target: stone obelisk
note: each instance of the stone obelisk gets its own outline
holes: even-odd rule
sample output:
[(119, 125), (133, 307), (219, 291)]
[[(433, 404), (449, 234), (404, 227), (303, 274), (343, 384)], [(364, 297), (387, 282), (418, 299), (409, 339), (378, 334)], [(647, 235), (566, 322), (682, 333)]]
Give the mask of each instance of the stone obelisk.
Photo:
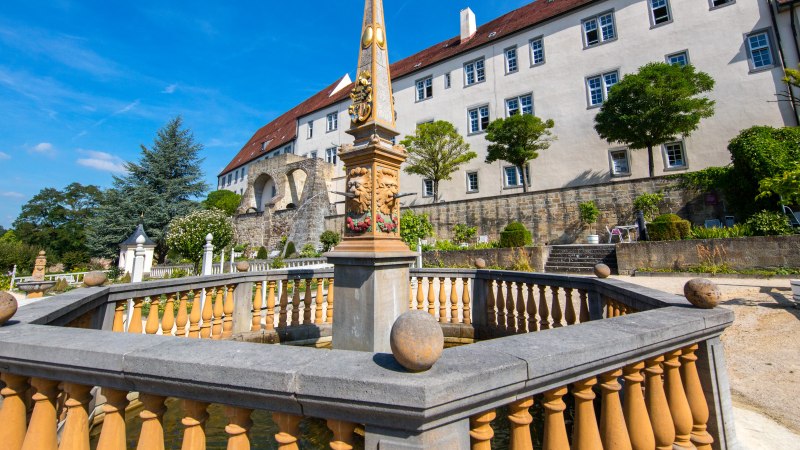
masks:
[(409, 268), (416, 255), (400, 240), (399, 187), (400, 167), (408, 155), (402, 146), (392, 144), (392, 140), (399, 135), (395, 129), (395, 118), (386, 33), (382, 0), (366, 0), (356, 79), (351, 95), (352, 103), (349, 109), (351, 125), (348, 131), (354, 138), (354, 144), (341, 146), (339, 153), (347, 174), (346, 186), (345, 231), (342, 243), (326, 257), (334, 264), (335, 298), (333, 329), (333, 348), (374, 352), (390, 352), (389, 335), (394, 321), (408, 309), (409, 287)]

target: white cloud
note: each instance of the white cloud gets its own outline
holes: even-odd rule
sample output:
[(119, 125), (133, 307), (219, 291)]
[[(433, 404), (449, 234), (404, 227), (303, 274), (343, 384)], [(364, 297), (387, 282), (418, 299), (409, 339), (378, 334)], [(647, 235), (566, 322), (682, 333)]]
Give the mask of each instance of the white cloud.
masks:
[(114, 115), (118, 115), (126, 113), (132, 110), (137, 107), (140, 103), (140, 99), (139, 101), (138, 99), (133, 102), (127, 105), (121, 109), (115, 112)]
[(30, 149), (31, 152), (47, 156), (55, 156), (56, 152), (54, 147), (51, 143), (43, 142), (38, 144)]
[(25, 195), (17, 192), (9, 191), (5, 191), (7, 192), (0, 192), (0, 197), (19, 199), (25, 198)]
[(9, 154), (0, 151), (0, 160), (6, 160), (11, 159), (11, 156)]
[(173, 94), (176, 90), (178, 86), (177, 84), (172, 84), (168, 86), (162, 91), (162, 93), (169, 94)]
[(124, 161), (120, 158), (114, 155), (104, 152), (78, 149), (78, 153), (86, 156), (86, 158), (78, 158), (77, 163), (82, 166), (104, 171), (115, 173), (125, 173)]

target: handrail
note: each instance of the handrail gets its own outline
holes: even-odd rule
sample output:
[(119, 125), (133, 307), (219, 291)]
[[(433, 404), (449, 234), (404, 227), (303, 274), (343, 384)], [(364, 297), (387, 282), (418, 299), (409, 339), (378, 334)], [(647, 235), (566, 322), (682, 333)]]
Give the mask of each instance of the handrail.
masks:
[[(69, 285), (74, 286), (82, 284), (84, 278), (89, 272), (75, 272), (71, 273), (51, 274), (44, 275), (44, 281), (54, 281), (65, 280)], [(11, 288), (13, 289), (19, 282), (25, 282), (34, 281), (33, 276), (22, 276), (20, 277), (14, 277), (11, 281)], [(111, 270), (103, 270), (102, 273), (109, 273)]]

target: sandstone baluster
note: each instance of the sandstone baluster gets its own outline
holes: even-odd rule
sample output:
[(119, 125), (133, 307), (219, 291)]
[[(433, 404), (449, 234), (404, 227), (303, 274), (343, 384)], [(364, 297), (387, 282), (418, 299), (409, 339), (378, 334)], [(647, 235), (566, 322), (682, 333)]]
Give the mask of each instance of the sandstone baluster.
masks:
[(564, 417), (564, 412), (566, 409), (566, 405), (563, 400), (563, 396), (567, 394), (567, 387), (562, 387), (545, 393), (544, 398), (545, 421), (543, 443), (543, 450), (570, 450)]
[(299, 424), (302, 418), (303, 417), (285, 413), (273, 413), (273, 420), (278, 427), (279, 433), (275, 434), (275, 439), (278, 444), (278, 450), (299, 450), (299, 447), (297, 443), (299, 436)]
[(167, 409), (165, 406), (166, 397), (142, 393), (139, 398), (144, 406), (139, 416), (142, 421), (141, 429), (137, 447), (137, 450), (165, 450), (164, 437), (163, 416)]
[(417, 281), (416, 304), (416, 309), (420, 310), (424, 310), (424, 299), (425, 299), (423, 291), (423, 287), (424, 277), (417, 277)]
[(550, 329), (550, 314), (548, 304), (546, 297), (546, 285), (538, 285), (539, 293), (539, 308), (540, 326), (540, 330), (546, 330)]
[(665, 373), (664, 377), (666, 394), (670, 412), (675, 426), (675, 445), (682, 448), (695, 448), (690, 439), (693, 426), (693, 422), (691, 410), (687, 399), (681, 378), (680, 369), (680, 362), (681, 350), (677, 350), (666, 353), (664, 364)]
[(333, 439), (330, 443), (331, 450), (352, 450), (354, 442), (354, 432), (357, 424), (331, 419), (326, 422), (328, 427), (333, 433)]
[(495, 293), (493, 285), (493, 281), (489, 280), (485, 284), (487, 291), (487, 297), (486, 308), (487, 320), (488, 328), (494, 332), (498, 327), (496, 308), (496, 304)]
[(516, 334), (517, 328), (517, 323), (515, 315), (516, 311), (516, 305), (514, 299), (514, 288), (512, 282), (506, 282), (506, 332), (509, 334)]
[(414, 302), (414, 286), (415, 282), (413, 277), (410, 277), (409, 286), (409, 301), (408, 308), (409, 310), (413, 310), (415, 309)]
[(448, 323), (447, 314), (448, 306), (445, 285), (445, 277), (439, 277), (438, 285), (439, 289), (438, 295), (439, 313), (439, 323)]
[(529, 408), (533, 406), (534, 402), (533, 397), (528, 397), (509, 404), (509, 413), (508, 418), (510, 422), (511, 430), (510, 443), (509, 448), (512, 450), (533, 450), (530, 427), (533, 419), (529, 412)]
[(303, 325), (311, 323), (312, 319), (312, 296), (311, 285), (312, 279), (306, 279), (304, 283), (305, 295), (303, 301)]
[(644, 367), (644, 363), (640, 362), (626, 367), (622, 371), (625, 379), (623, 408), (626, 424), (631, 442), (631, 446), (633, 450), (651, 450), (656, 447), (655, 438), (653, 432), (653, 428), (649, 418), (642, 389), (644, 378), (641, 373)]
[(142, 309), (144, 298), (135, 298), (133, 301), (133, 308), (132, 313), (130, 316), (130, 322), (128, 325), (128, 333), (137, 334), (142, 334), (143, 330), (142, 317)]
[(229, 424), (225, 427), (225, 431), (229, 436), (227, 446), (227, 450), (250, 450), (251, 446), (248, 434), (253, 424), (251, 418), (252, 410), (232, 407), (226, 407), (226, 415), (229, 420)]
[(619, 391), (623, 388), (617, 379), (623, 374), (622, 370), (616, 370), (599, 376), (602, 402), (601, 403), (602, 407), (600, 425), (600, 432), (603, 448), (607, 449), (624, 450), (632, 450), (631, 440), (628, 434), (626, 423), (620, 399)]
[(431, 316), (435, 317), (435, 305), (434, 282), (434, 277), (428, 277), (427, 303), (427, 311)]
[(146, 322), (145, 331), (146, 334), (151, 335), (157, 334), (159, 327), (159, 318), (160, 296), (151, 296), (150, 299), (150, 307), (147, 320)]
[(161, 327), (162, 335), (167, 336), (172, 335), (172, 330), (175, 324), (175, 313), (174, 309), (176, 294), (168, 294), (161, 323)]
[(262, 292), (262, 283), (258, 281), (255, 285), (255, 293), (253, 299), (252, 319), (251, 326), (251, 331), (259, 331), (262, 329), (261, 324), (261, 313), (263, 305)]
[(517, 307), (517, 324), (516, 328), (518, 333), (526, 333), (527, 321), (525, 316), (526, 310), (526, 303), (524, 300), (524, 288), (523, 283), (518, 282), (516, 283), (517, 289), (516, 305)]
[(504, 295), (505, 287), (505, 281), (497, 281), (497, 293), (496, 302), (497, 304), (498, 330), (500, 334), (505, 334), (508, 329), (506, 307), (506, 303)]
[(126, 301), (118, 301), (115, 305), (115, 309), (113, 322), (112, 329), (113, 332), (124, 332), (124, 314), (126, 305)]
[(268, 281), (267, 306), (267, 310), (265, 320), (265, 328), (267, 331), (271, 331), (275, 328), (274, 324), (275, 316), (275, 299), (276, 281)]
[(469, 291), (469, 287), (470, 279), (465, 277), (463, 280), (462, 300), (463, 316), (463, 323), (469, 325), (472, 323), (471, 312), (471, 299)]
[(453, 323), (460, 323), (459, 314), (459, 298), (457, 290), (457, 277), (451, 277), (450, 280), (450, 322)]
[(324, 278), (317, 278), (317, 286), (315, 304), (315, 317), (314, 324), (323, 324), (323, 314), (324, 292)]
[(279, 313), (278, 328), (287, 327), (288, 305), (288, 287), (289, 283), (287, 279), (287, 281), (283, 282), (281, 292), (279, 307)]
[(200, 339), (207, 339), (211, 337), (213, 332), (212, 326), (214, 318), (213, 309), (214, 311), (213, 300), (214, 300), (212, 288), (205, 288), (205, 300), (202, 304), (202, 310), (201, 315), (202, 321), (200, 325)]
[(192, 308), (189, 321), (190, 322), (189, 331), (189, 338), (200, 338), (200, 326), (202, 303), (200, 290), (194, 290), (193, 295)]
[(35, 390), (32, 399), (34, 403), (33, 410), (27, 430), (24, 442), (22, 446), (22, 450), (57, 450), (57, 433), (56, 426), (57, 422), (56, 403), (59, 382), (40, 378), (31, 378), (31, 384)]
[(535, 285), (531, 283), (526, 283), (527, 291), (527, 299), (526, 306), (528, 323), (527, 324), (527, 328), (528, 332), (534, 332), (538, 330), (538, 322), (536, 316), (537, 311), (537, 307), (535, 298), (534, 289)]
[(184, 292), (180, 296), (178, 312), (176, 320), (176, 336), (182, 337), (186, 337), (186, 333), (187, 331), (186, 326), (188, 322), (188, 292)]
[(566, 304), (565, 313), (565, 318), (567, 325), (574, 325), (577, 321), (576, 313), (573, 302), (573, 288), (565, 288), (565, 306)]
[(223, 321), (222, 338), (225, 339), (229, 339), (233, 333), (233, 315), (235, 306), (234, 293), (237, 285), (227, 285), (227, 294), (223, 306), (224, 317)]
[(597, 382), (595, 378), (590, 378), (573, 384), (574, 389), (573, 394), (575, 401), (575, 420), (573, 428), (572, 444), (574, 450), (602, 450), (603, 448), (597, 421), (593, 402), (596, 396), (593, 391), (593, 387)]
[(556, 328), (562, 327), (562, 323), (563, 315), (561, 306), (559, 298), (559, 292), (560, 288), (553, 286), (551, 288), (552, 296), (552, 300), (551, 315), (553, 322), (551, 327)]
[(470, 426), (471, 450), (491, 450), (491, 440), (494, 436), (494, 431), (490, 423), (496, 418), (496, 414), (495, 410), (492, 410), (476, 415), (470, 418)]
[[(221, 339), (223, 324), (224, 307), (223, 306), (224, 302), (225, 290), (224, 286), (215, 288), (215, 297), (212, 309), (213, 317), (211, 321), (211, 336), (216, 340)], [(208, 289), (209, 295), (207, 299), (207, 303), (212, 296), (210, 293), (210, 289)]]
[(64, 390), (68, 396), (64, 404), (67, 412), (60, 445), (58, 450), (89, 450), (90, 446), (89, 435), (89, 418), (88, 405), (92, 398), (91, 393), (92, 387), (70, 383), (64, 383)]
[(579, 290), (580, 306), (579, 319), (580, 323), (585, 323), (591, 320), (588, 302), (588, 296), (587, 292), (583, 290)]
[(330, 277), (329, 281), (327, 302), (326, 315), (326, 323), (333, 323), (334, 299), (334, 279)]
[(111, 389), (103, 388), (103, 394), (107, 400), (106, 404), (102, 408), (105, 414), (101, 432), (97, 447), (97, 450), (126, 450), (126, 433), (125, 410), (129, 403), (127, 396), (127, 392)]
[(4, 399), (0, 408), (0, 441), (10, 450), (20, 450), (23, 444), (26, 434), (27, 408), (25, 398), (29, 388), (28, 381), (26, 377), (6, 373), (2, 373), (0, 379), (5, 384), (0, 393)]
[(208, 403), (187, 400), (183, 400), (185, 415), (181, 422), (185, 426), (181, 450), (206, 450), (206, 442), (205, 425), (209, 415), (207, 412)]
[(683, 349), (681, 358), (682, 362), (681, 371), (681, 375), (684, 382), (686, 394), (693, 418), (693, 428), (691, 434), (691, 440), (698, 450), (711, 450), (711, 445), (714, 441), (713, 437), (707, 432), (707, 423), (710, 415), (708, 406), (700, 380), (696, 365), (698, 358), (695, 353), (699, 347), (696, 343)]
[(675, 439), (675, 429), (664, 389), (662, 378), (663, 370), (660, 363), (664, 361), (664, 357), (656, 357), (645, 361), (645, 368), (646, 380), (645, 395), (648, 413), (653, 429), (657, 450), (672, 450)]
[(293, 293), (292, 298), (291, 325), (292, 326), (298, 326), (300, 323), (300, 284), (299, 280), (294, 280), (292, 283), (292, 289)]

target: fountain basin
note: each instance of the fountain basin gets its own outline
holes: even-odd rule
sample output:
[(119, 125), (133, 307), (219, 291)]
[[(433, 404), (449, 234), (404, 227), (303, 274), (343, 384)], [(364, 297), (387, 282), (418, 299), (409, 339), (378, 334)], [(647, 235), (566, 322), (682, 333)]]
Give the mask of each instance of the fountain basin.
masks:
[(33, 281), (23, 282), (17, 283), (16, 288), (26, 293), (26, 298), (38, 298), (42, 297), (45, 292), (51, 289), (56, 285), (56, 281)]

